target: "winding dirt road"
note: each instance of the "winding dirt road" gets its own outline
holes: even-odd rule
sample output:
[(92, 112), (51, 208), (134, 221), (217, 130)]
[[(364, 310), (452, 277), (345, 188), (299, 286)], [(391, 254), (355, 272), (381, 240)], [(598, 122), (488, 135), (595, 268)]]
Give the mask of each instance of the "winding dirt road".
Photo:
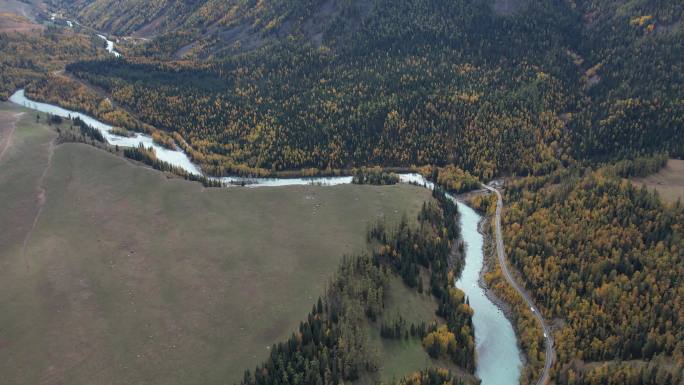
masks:
[(501, 215), (503, 204), (503, 200), (501, 194), (496, 188), (486, 185), (483, 187), (497, 195), (497, 204), (495, 216), (496, 223), (495, 228), (496, 246), (499, 263), (505, 278), (514, 289), (520, 294), (539, 322), (543, 330), (546, 342), (546, 352), (544, 369), (536, 385), (545, 385), (549, 380), (549, 372), (555, 357), (554, 342), (549, 328), (544, 319), (530, 297), (518, 284), (513, 278), (509, 270), (505, 260), (504, 244), (503, 242), (501, 222)]

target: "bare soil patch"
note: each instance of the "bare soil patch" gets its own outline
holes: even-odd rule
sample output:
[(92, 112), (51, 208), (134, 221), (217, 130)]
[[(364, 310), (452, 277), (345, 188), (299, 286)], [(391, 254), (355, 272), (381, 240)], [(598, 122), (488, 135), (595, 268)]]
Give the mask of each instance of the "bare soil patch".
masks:
[(25, 17), (11, 13), (4, 12), (0, 12), (0, 32), (29, 32), (38, 30), (42, 30), (45, 28), (42, 25), (33, 23)]
[(166, 16), (164, 15), (160, 15), (156, 17), (156, 18), (133, 33), (132, 36), (138, 38), (151, 38), (157, 35), (160, 26), (164, 20)]

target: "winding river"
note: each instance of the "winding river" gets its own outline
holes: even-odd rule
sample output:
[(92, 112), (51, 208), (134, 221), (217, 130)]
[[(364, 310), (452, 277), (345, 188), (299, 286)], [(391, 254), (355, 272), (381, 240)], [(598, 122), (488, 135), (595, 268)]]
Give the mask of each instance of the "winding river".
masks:
[[(456, 286), (465, 292), (474, 311), (473, 319), (477, 357), (476, 364), (476, 374), (482, 381), (482, 385), (513, 385), (518, 384), (522, 364), (515, 333), (511, 324), (498, 307), (490, 301), (479, 282), (484, 263), (483, 256), (483, 237), (478, 228), (482, 217), (468, 206), (450, 195), (448, 196), (458, 204), (462, 237), (466, 248), (466, 262), (461, 277), (455, 282)], [(200, 168), (192, 162), (186, 154), (179, 150), (170, 150), (154, 143), (150, 136), (138, 133), (131, 137), (122, 137), (111, 133), (112, 126), (99, 121), (82, 113), (68, 110), (54, 105), (33, 101), (27, 98), (22, 88), (9, 97), (11, 102), (27, 108), (67, 118), (79, 118), (102, 133), (107, 143), (124, 147), (135, 147), (142, 145), (154, 148), (157, 158), (197, 175), (202, 175)], [(228, 177), (216, 178), (228, 185), (247, 181), (247, 187), (272, 187), (315, 184), (324, 185), (350, 184), (352, 180), (350, 176), (334, 177), (290, 178), (256, 178)], [(416, 183), (432, 190), (435, 186), (418, 174), (401, 174), (400, 178), (402, 183)], [(101, 35), (97, 35), (107, 41), (107, 50), (118, 57), (119, 53), (114, 50), (114, 44)]]

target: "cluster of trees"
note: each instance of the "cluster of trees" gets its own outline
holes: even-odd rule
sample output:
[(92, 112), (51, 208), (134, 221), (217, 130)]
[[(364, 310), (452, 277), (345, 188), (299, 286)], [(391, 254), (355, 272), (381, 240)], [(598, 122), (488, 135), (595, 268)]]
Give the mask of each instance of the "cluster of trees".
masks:
[[(404, 266), (420, 264), (431, 271), (432, 294), (441, 299), (438, 314), (448, 321), (443, 326), (407, 325), (400, 316), (392, 325), (386, 321), (381, 323), (381, 335), (386, 338), (407, 338), (411, 336), (423, 338), (426, 349), (431, 355), (449, 357), (470, 373), (474, 373), (474, 339), (472, 325), (472, 313), (462, 292), (452, 287), (454, 274), (449, 270), (450, 238), (457, 234), (457, 229), (445, 223), (456, 221), (456, 207), (442, 209), (446, 203), (453, 204), (438, 191), (435, 195), (439, 204), (432, 202), (424, 206), (418, 220), (418, 229), (410, 229), (404, 220), (394, 232), (388, 233), (381, 224), (373, 226), (368, 233), (369, 240), (380, 241), (379, 249), (371, 254), (343, 258), (335, 277), (329, 286), (324, 297), (317, 301), (307, 319), (287, 341), (273, 346), (269, 358), (253, 371), (245, 371), (242, 385), (292, 384), (297, 383), (326, 384), (339, 384), (356, 380), (369, 373), (377, 371), (379, 364), (377, 355), (367, 345), (365, 322), (377, 322), (383, 312), (390, 277), (398, 273), (414, 288), (417, 283), (413, 270)], [(442, 378), (446, 384), (451, 377), (450, 372), (432, 371), (418, 375), (427, 378)]]
[(623, 178), (638, 177), (644, 177), (648, 175), (656, 173), (662, 168), (666, 166), (669, 157), (667, 153), (661, 153), (653, 156), (645, 157), (639, 157), (632, 159), (625, 159), (603, 168), (604, 172), (608, 173), (608, 175), (618, 176)]
[(397, 385), (463, 385), (463, 381), (454, 377), (452, 373), (445, 369), (431, 368), (408, 376), (398, 382)]
[[(376, 241), (381, 245), (373, 252), (375, 259), (391, 266), (397, 271), (406, 285), (412, 288), (416, 288), (420, 281), (420, 267), (430, 269), (431, 273), (430, 284), (430, 292), (438, 297), (446, 297), (448, 290), (448, 284), (445, 278), (451, 266), (456, 271), (461, 271), (463, 263), (463, 258), (451, 258), (451, 252), (454, 240), (460, 235), (459, 228), (457, 224), (458, 216), (457, 206), (445, 198), (444, 203), (448, 209), (443, 210), (433, 202), (424, 202), (418, 217), (419, 228), (412, 228), (404, 217), (396, 228), (390, 230), (386, 229), (383, 222), (379, 222), (371, 227), (368, 232), (367, 239), (371, 242)], [(433, 195), (443, 195), (442, 191), (436, 190)], [(442, 212), (452, 214), (448, 218)]]
[(85, 137), (92, 138), (92, 139), (105, 144), (105, 139), (100, 131), (94, 128), (83, 121), (77, 117), (73, 120), (73, 124), (78, 127), (81, 133)]
[[(481, 188), (481, 184), (478, 178), (463, 170), (460, 167), (450, 164), (444, 167), (440, 167), (428, 166), (420, 168), (421, 174), (434, 182), (447, 191), (458, 194)], [(484, 175), (484, 179), (490, 179), (494, 175)]]
[(587, 361), (624, 360), (650, 360), (657, 356), (681, 357), (684, 342), (684, 291), (680, 283), (684, 268), (684, 211), (680, 205), (666, 206), (652, 193), (600, 172), (585, 171), (585, 175), (573, 171), (560, 179), (560, 183), (549, 183), (535, 189), (525, 188), (525, 181), (509, 186), (506, 200), (512, 202), (505, 214), (503, 224), (507, 255), (525, 278), (526, 285), (547, 318), (562, 318), (565, 324), (554, 334), (559, 367), (576, 358)]
[(358, 184), (385, 185), (393, 185), (399, 183), (399, 176), (394, 173), (385, 171), (379, 167), (363, 167), (352, 170), (353, 178), (351, 183)]
[(290, 384), (303, 383), (338, 384), (358, 379), (364, 372), (374, 372), (378, 366), (377, 357), (367, 348), (365, 332), (362, 323), (368, 314), (377, 314), (383, 309), (383, 292), (388, 280), (388, 270), (377, 265), (366, 255), (343, 259), (335, 279), (330, 286), (324, 298), (319, 300), (305, 322), (301, 323), (298, 332), (293, 334), (286, 342), (272, 346), (269, 358), (252, 373), (249, 370), (245, 372), (242, 384), (264, 385), (269, 384)]
[(471, 207), (480, 212), (489, 215), (493, 215), (496, 208), (497, 200), (495, 194), (479, 194), (470, 199), (469, 203)]
[(430, 356), (434, 358), (448, 358), (456, 356), (459, 354), (459, 349), (455, 334), (450, 331), (446, 325), (441, 325), (426, 335), (423, 339), (423, 345)]
[(269, 359), (252, 372), (245, 372), (242, 384), (282, 384), (305, 383), (338, 384), (359, 379), (363, 374), (376, 371), (379, 365), (378, 358), (368, 348), (366, 342), (368, 337), (363, 326), (364, 319), (374, 320), (382, 311), (384, 295), (390, 272), (386, 266), (377, 265), (368, 255), (344, 259), (335, 279), (329, 288), (324, 299), (318, 301), (306, 321), (301, 323), (298, 333), (293, 334), (287, 342), (277, 344), (272, 347)]
[[(49, 126), (53, 126), (58, 134), (58, 143), (71, 142), (79, 142), (88, 144), (109, 151), (114, 151), (114, 148), (108, 145), (100, 131), (90, 126), (78, 118), (70, 119), (64, 119), (59, 116), (50, 114), (46, 114), (45, 121)], [(36, 116), (36, 122), (41, 123), (41, 115), (39, 112)]]
[(411, 321), (410, 325), (403, 317), (400, 316), (390, 321), (385, 320), (380, 324), (380, 334), (382, 338), (393, 339), (423, 338), (429, 333), (437, 329), (437, 323), (426, 324), (424, 321), (417, 325)]
[(105, 97), (81, 83), (66, 76), (51, 74), (47, 75), (29, 84), (26, 89), (26, 94), (29, 98), (59, 105), (68, 109), (82, 112), (112, 125), (133, 131), (144, 132), (154, 132), (153, 127), (140, 122), (126, 111), (115, 106), (110, 99)]
[(165, 133), (157, 131), (152, 132), (152, 138), (154, 142), (168, 149), (174, 150), (176, 149), (176, 145), (174, 139), (169, 135)]

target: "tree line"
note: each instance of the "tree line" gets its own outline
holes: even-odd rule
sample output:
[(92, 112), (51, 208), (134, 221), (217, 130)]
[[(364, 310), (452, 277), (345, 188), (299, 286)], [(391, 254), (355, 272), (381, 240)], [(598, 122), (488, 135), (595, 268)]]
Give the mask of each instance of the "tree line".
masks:
[[(474, 339), (472, 325), (472, 312), (466, 304), (463, 292), (451, 287), (454, 274), (450, 269), (450, 237), (456, 236), (458, 229), (454, 223), (457, 212), (455, 206), (447, 208), (446, 204), (452, 203), (435, 192), (437, 203), (426, 204), (422, 209), (418, 221), (418, 228), (414, 230), (404, 221), (392, 232), (385, 231), (383, 226), (376, 225), (369, 229), (368, 240), (378, 242), (373, 253), (343, 258), (335, 277), (329, 285), (324, 296), (318, 300), (307, 317), (287, 341), (273, 345), (268, 359), (254, 370), (245, 371), (241, 385), (291, 384), (303, 383), (318, 384), (339, 384), (357, 380), (379, 369), (379, 358), (368, 348), (365, 322), (376, 323), (383, 312), (389, 278), (398, 273), (410, 287), (416, 287), (417, 281), (411, 266), (419, 264), (431, 271), (431, 293), (441, 301), (438, 314), (447, 321), (443, 326), (413, 327), (415, 336), (424, 335), (423, 342), (428, 353), (436, 357), (447, 356), (470, 373), (474, 373)], [(445, 381), (452, 375), (446, 371), (426, 371), (428, 377), (436, 375)], [(381, 324), (381, 333), (387, 337), (389, 332), (387, 324)]]

